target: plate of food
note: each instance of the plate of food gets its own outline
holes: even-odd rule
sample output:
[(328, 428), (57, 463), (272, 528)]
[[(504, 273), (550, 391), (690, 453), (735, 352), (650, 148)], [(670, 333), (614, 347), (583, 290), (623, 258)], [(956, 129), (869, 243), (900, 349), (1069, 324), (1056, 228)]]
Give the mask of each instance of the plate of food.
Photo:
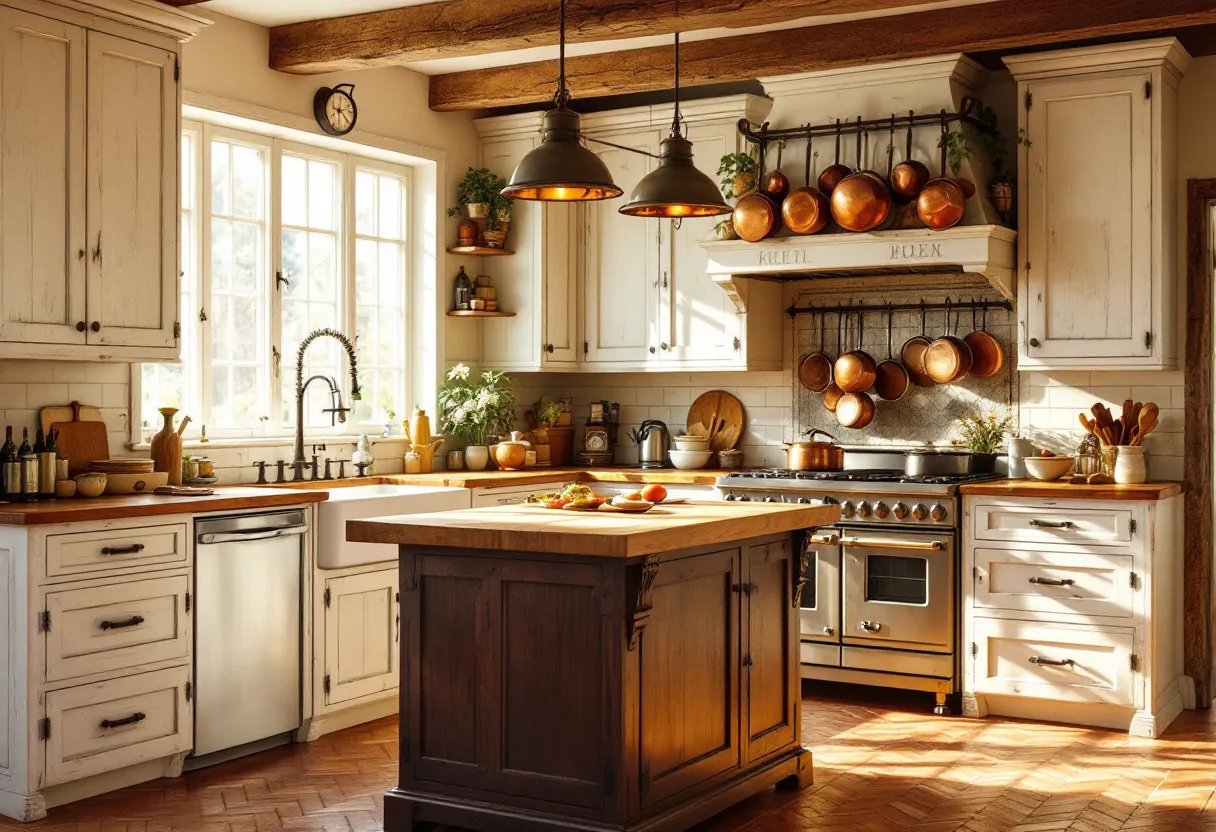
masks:
[(621, 494), (613, 497), (611, 501), (604, 506), (603, 510), (632, 513), (644, 513), (649, 511), (654, 507), (655, 503), (643, 499), (639, 493), (634, 492), (627, 494)]
[(607, 499), (597, 494), (588, 486), (577, 484), (566, 485), (560, 492), (549, 493), (529, 496), (524, 501), (525, 505), (542, 507), (548, 509), (578, 511), (596, 511), (607, 502)]

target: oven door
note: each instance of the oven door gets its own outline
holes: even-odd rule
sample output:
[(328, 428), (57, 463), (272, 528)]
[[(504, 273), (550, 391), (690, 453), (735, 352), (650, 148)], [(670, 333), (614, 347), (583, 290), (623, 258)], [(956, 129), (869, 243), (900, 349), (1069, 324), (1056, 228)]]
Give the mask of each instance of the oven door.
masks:
[(803, 551), (802, 564), (804, 583), (801, 596), (800, 625), (800, 639), (805, 642), (812, 641), (840, 644), (840, 562), (839, 531), (825, 530), (811, 534)]
[(843, 640), (845, 644), (891, 647), (938, 652), (952, 652), (954, 643), (954, 540), (951, 534), (902, 531), (883, 535), (851, 530), (841, 532), (840, 543), (844, 560), (844, 591)]

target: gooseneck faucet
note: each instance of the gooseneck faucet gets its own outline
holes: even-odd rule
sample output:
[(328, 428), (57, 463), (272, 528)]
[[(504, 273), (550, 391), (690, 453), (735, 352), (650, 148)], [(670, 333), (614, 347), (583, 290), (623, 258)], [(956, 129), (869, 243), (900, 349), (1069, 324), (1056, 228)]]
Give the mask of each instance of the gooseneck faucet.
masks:
[(307, 348), (318, 338), (324, 336), (334, 338), (342, 344), (348, 356), (351, 379), (351, 398), (353, 402), (360, 399), (361, 395), (357, 374), (357, 361), (354, 346), (350, 339), (339, 331), (329, 328), (321, 328), (309, 333), (301, 342), (298, 349), (296, 373), (296, 418), (293, 469), (293, 481), (299, 481), (305, 478), (303, 472), (309, 463), (304, 459), (304, 398), (307, 387), (314, 380), (323, 379), (329, 383), (333, 407), (322, 411), (331, 414), (331, 418), (345, 423), (345, 415), (350, 409), (342, 405), (341, 397), (335, 380), (324, 375), (315, 375), (305, 381), (303, 375), (304, 358)]

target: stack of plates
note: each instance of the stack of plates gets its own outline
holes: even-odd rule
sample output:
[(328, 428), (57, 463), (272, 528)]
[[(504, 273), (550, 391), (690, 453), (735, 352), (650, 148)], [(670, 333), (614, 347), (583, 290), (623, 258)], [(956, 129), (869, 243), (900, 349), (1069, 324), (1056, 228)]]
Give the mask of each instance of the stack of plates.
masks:
[(144, 458), (114, 458), (105, 460), (94, 460), (88, 464), (88, 470), (110, 474), (138, 474), (151, 473), (153, 469), (153, 460)]

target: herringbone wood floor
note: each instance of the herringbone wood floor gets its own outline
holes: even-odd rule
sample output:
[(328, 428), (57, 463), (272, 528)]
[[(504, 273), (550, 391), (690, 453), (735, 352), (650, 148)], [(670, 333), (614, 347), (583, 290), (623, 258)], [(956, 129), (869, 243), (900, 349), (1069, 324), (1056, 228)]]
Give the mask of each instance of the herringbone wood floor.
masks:
[[(1216, 832), (1216, 719), (1207, 712), (1186, 712), (1159, 741), (1134, 739), (1115, 732), (1011, 721), (932, 717), (926, 698), (841, 686), (808, 690), (804, 698), (804, 742), (813, 749), (816, 783), (802, 793), (765, 793), (703, 824), (696, 832), (871, 832), (964, 830), (971, 832), (1125, 831)], [(358, 832), (382, 829), (382, 794), (395, 780), (397, 720), (388, 719), (322, 738), (313, 744), (276, 750), (174, 780), (158, 781), (51, 811), (49, 819), (30, 825), (0, 822), (0, 830), (42, 832), (262, 832), (266, 830), (317, 830), (321, 832)]]

